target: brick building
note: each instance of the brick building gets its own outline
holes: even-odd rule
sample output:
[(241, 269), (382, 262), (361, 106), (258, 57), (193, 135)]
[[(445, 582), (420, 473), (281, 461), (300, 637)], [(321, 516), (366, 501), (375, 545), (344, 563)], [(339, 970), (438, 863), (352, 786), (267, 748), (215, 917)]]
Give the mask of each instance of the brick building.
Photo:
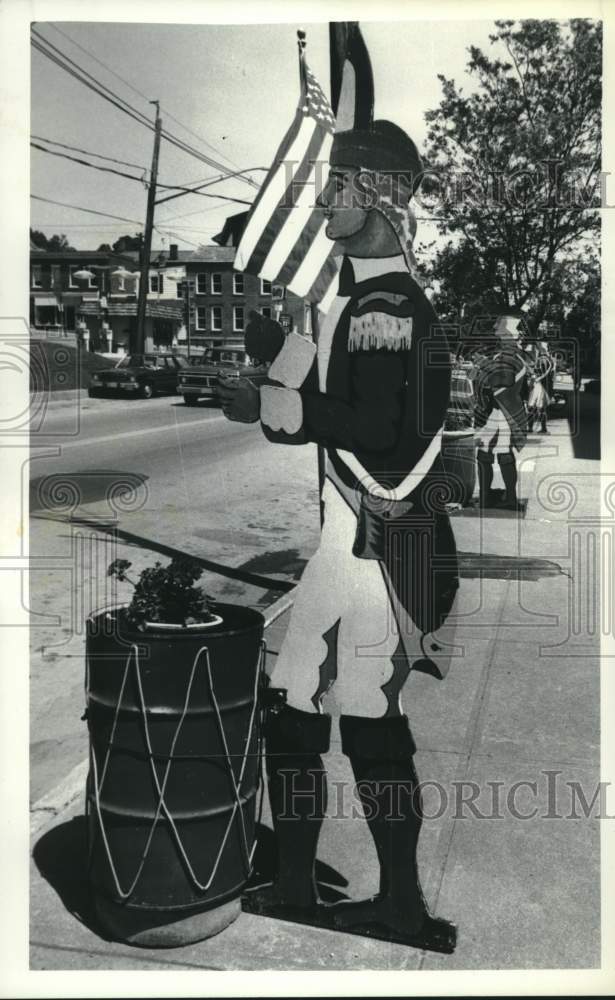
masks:
[[(145, 349), (200, 349), (222, 343), (243, 344), (244, 333), (251, 309), (279, 320), (287, 330), (311, 336), (310, 308), (292, 293), (252, 275), (233, 271), (235, 248), (215, 245), (201, 247), (195, 251), (181, 251), (173, 243), (167, 251), (157, 251), (151, 254), (145, 325)], [(139, 279), (139, 256), (137, 252), (62, 251), (54, 252), (31, 249), (31, 328), (42, 335), (75, 336), (80, 322), (86, 325), (89, 347), (93, 351), (123, 353), (130, 351), (135, 338)]]
[[(61, 334), (75, 332), (81, 305), (86, 302), (96, 303), (110, 294), (115, 280), (112, 276), (114, 271), (133, 270), (135, 265), (129, 256), (115, 253), (92, 251), (46, 251), (32, 247), (30, 254), (30, 325), (36, 330)], [(76, 279), (75, 273), (86, 270), (92, 275), (84, 280)]]
[[(305, 335), (310, 334), (309, 309), (302, 300), (281, 288), (252, 275), (232, 270), (236, 250), (232, 246), (203, 246), (190, 254), (182, 254), (182, 262), (186, 271), (186, 281), (184, 290), (186, 314), (185, 319), (191, 347), (210, 346), (221, 343), (242, 342), (251, 309), (282, 322), (286, 329)], [(171, 265), (178, 249), (171, 245), (167, 267)]]

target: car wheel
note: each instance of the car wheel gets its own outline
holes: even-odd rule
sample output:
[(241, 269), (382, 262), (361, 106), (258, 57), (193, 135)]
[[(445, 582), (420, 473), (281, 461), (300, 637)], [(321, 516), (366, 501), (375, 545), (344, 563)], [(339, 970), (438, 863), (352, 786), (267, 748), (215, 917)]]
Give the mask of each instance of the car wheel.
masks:
[(192, 396), (188, 396), (184, 395), (183, 397), (185, 406), (196, 406), (198, 403), (198, 397)]
[(141, 387), (140, 394), (141, 398), (146, 399), (151, 399), (154, 393), (153, 385), (149, 383), (144, 383)]

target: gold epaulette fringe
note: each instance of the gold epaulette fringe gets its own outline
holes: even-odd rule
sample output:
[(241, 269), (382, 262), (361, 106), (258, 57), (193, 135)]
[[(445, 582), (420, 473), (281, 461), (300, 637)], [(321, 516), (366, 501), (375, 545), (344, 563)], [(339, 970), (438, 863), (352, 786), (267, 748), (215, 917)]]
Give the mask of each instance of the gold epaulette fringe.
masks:
[(348, 347), (349, 352), (374, 350), (403, 351), (410, 350), (412, 343), (412, 317), (397, 317), (383, 312), (371, 312), (359, 317), (351, 319)]

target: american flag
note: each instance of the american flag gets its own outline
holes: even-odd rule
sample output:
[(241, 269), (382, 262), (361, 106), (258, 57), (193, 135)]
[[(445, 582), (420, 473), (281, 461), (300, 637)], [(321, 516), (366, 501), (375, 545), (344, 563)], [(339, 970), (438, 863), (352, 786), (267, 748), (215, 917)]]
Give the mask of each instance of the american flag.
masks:
[(326, 311), (337, 290), (338, 267), (331, 253), (334, 244), (325, 236), (326, 221), (321, 210), (315, 208), (315, 199), (326, 179), (335, 123), (333, 112), (322, 89), (307, 65), (302, 51), (300, 55), (301, 93), (295, 117), (278, 150), (271, 167), (249, 213), (244, 231), (237, 250), (234, 267), (284, 286), (300, 297), (318, 305)]

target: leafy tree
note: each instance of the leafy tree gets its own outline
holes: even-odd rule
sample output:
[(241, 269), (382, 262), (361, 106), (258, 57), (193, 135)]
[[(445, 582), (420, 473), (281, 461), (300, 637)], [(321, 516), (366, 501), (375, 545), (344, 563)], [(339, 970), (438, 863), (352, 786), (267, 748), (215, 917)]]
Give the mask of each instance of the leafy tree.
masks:
[(426, 154), (429, 170), (425, 178), (422, 197), (433, 205), (440, 233), (450, 237), (428, 268), (428, 279), (438, 290), (433, 300), (447, 313), (468, 316), (490, 308), (523, 307), (537, 325), (547, 314), (554, 299), (565, 293), (563, 277), (588, 239), (599, 237), (599, 194), (601, 142), (601, 25), (596, 21), (577, 19), (566, 22), (530, 20), (497, 22), (489, 54), (471, 46), (468, 70), (476, 86), (468, 94), (453, 81), (440, 74), (443, 94), (439, 107), (427, 113), (428, 135)]
[(41, 231), (30, 229), (30, 239), (39, 249), (49, 251), (73, 251), (77, 249), (70, 245), (65, 234), (57, 235), (56, 233), (49, 238)]
[(570, 309), (564, 317), (562, 325), (562, 334), (565, 339), (577, 341), (581, 349), (585, 348), (586, 363), (583, 367), (588, 372), (598, 372), (600, 368), (601, 296), (601, 284), (600, 271), (595, 261), (584, 261), (581, 266), (585, 276), (585, 280)]
[(143, 241), (143, 233), (140, 232), (132, 236), (128, 235), (122, 236), (116, 240), (112, 246), (112, 250), (115, 252), (138, 251), (141, 249)]
[(97, 251), (98, 252), (112, 252), (112, 248), (110, 244), (106, 243), (103, 243), (98, 246)]

